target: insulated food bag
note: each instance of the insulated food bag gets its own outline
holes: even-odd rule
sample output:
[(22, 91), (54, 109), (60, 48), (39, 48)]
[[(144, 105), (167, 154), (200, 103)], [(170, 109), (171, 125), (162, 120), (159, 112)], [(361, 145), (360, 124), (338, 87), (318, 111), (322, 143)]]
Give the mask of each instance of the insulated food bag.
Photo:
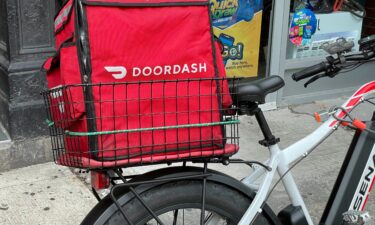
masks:
[(55, 161), (65, 166), (92, 168), (111, 167), (197, 159), (212, 157), (227, 157), (235, 153), (238, 149), (237, 125), (238, 121), (231, 111), (232, 103), (219, 46), (212, 33), (209, 3), (203, 0), (148, 0), (67, 0), (55, 18), (55, 32), (57, 53), (42, 65), (45, 71), (49, 90), (43, 93), (46, 105)]

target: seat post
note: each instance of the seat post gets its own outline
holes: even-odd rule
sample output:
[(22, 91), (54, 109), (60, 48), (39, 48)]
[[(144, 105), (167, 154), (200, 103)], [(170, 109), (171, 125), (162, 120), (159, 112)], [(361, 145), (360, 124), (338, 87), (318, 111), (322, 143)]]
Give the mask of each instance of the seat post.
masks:
[(280, 138), (276, 138), (272, 133), (268, 124), (261, 109), (259, 108), (257, 103), (251, 103), (252, 105), (251, 109), (252, 107), (251, 115), (255, 115), (256, 119), (265, 138), (264, 140), (259, 141), (259, 145), (260, 144), (266, 147), (277, 144), (279, 141), (280, 143)]

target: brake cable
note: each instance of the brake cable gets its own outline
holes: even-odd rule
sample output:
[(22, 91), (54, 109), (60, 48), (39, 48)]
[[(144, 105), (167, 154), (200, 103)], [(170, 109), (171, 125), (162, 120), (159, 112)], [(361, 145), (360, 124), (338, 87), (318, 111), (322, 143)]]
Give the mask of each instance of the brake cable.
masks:
[[(367, 128), (366, 124), (360, 120), (356, 118), (353, 117), (349, 111), (344, 108), (340, 106), (341, 107), (336, 107), (332, 110), (335, 111), (340, 110), (344, 112), (345, 114), (349, 119), (350, 120), (344, 120), (346, 119), (339, 118), (333, 113), (332, 115), (336, 120), (340, 122), (344, 125), (347, 126), (352, 129), (358, 129), (362, 131), (366, 131), (372, 134), (375, 134), (375, 130), (374, 130)], [(353, 112), (354, 108), (363, 103), (363, 101), (367, 101), (365, 100), (364, 100), (351, 109)]]

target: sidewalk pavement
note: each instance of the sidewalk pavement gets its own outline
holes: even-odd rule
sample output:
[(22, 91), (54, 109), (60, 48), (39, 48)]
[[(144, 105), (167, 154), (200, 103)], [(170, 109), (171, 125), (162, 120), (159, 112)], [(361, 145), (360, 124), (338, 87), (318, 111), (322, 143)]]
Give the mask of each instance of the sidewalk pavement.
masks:
[[(0, 173), (0, 224), (9, 225), (75, 225), (80, 223), (84, 217), (96, 203), (96, 200), (83, 180), (66, 167), (57, 166), (53, 163), (42, 164)], [(294, 176), (315, 223), (317, 224), (322, 213), (351, 139), (354, 132), (346, 129), (340, 129), (308, 157), (292, 170)], [(316, 111), (329, 108), (333, 105), (341, 105), (345, 98), (330, 100), (295, 106), (264, 113), (272, 130), (276, 136), (281, 138), (280, 147), (286, 147), (308, 134), (320, 125), (314, 121), (312, 114)], [(234, 157), (249, 160), (264, 160), (268, 155), (268, 150), (256, 143), (263, 138), (254, 117), (242, 117), (240, 126), (241, 148), (239, 153)], [(279, 211), (290, 203), (280, 184), (272, 194), (268, 202), (275, 212)], [(213, 164), (210, 168), (216, 169), (240, 179), (250, 172), (248, 167), (236, 164), (227, 167)], [(364, 119), (369, 119), (374, 109), (367, 105), (359, 116)], [(375, 200), (371, 195), (367, 209), (375, 218)], [(140, 169), (133, 168), (126, 169), (124, 173), (133, 173), (157, 168), (154, 166)]]

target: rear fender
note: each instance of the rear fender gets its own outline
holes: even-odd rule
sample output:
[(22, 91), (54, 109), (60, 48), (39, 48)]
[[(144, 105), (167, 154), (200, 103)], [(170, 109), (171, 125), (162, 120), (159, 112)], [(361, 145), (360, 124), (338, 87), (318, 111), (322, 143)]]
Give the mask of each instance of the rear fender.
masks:
[[(202, 168), (196, 167), (168, 167), (166, 168), (160, 169), (148, 172), (131, 180), (131, 182), (138, 182), (156, 179), (196, 175), (202, 174)], [(236, 190), (252, 199), (255, 197), (255, 192), (245, 185), (239, 181), (223, 173), (213, 170), (207, 170), (211, 174), (207, 179), (207, 180), (227, 186)], [(87, 216), (82, 224), (91, 224), (87, 221), (90, 217), (90, 214), (102, 214), (104, 209), (107, 209), (104, 206), (116, 207), (109, 196), (106, 196), (100, 203), (101, 207), (95, 207)], [(127, 202), (132, 199), (134, 195), (130, 193), (128, 187), (122, 187), (124, 188), (117, 189), (115, 195), (117, 196), (121, 196), (118, 201), (121, 205)], [(266, 203), (263, 208), (263, 212), (264, 216), (275, 225), (279, 225), (280, 223), (276, 216), (269, 206)], [(140, 194), (167, 182), (160, 182), (156, 183), (135, 186), (134, 189)]]

